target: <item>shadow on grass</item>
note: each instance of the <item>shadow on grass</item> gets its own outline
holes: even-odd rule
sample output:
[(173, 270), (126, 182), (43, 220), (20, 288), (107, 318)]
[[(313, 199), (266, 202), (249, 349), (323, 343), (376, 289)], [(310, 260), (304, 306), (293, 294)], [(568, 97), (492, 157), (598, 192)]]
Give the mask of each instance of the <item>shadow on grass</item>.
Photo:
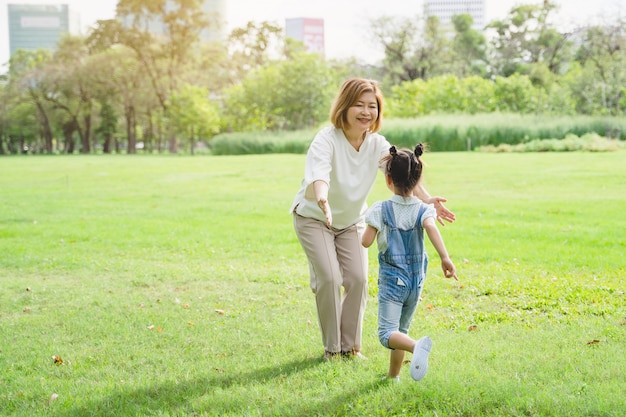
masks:
[[(154, 415), (233, 415), (239, 410), (245, 414), (253, 414), (257, 411), (254, 403), (262, 400), (246, 393), (253, 392), (254, 386), (271, 382), (324, 364), (319, 357), (297, 360), (232, 376), (215, 375), (178, 382), (170, 381), (136, 390), (116, 391), (105, 397), (100, 397), (96, 400), (83, 402), (67, 410), (58, 410), (60, 415), (75, 417), (90, 417), (95, 416), (108, 417)], [(300, 397), (297, 392), (292, 392), (288, 398), (268, 399), (262, 406), (266, 414), (286, 416), (312, 416), (335, 412), (356, 401), (385, 384), (384, 379), (373, 381), (352, 381), (350, 386), (342, 385), (343, 389), (338, 389), (333, 397), (320, 398), (313, 402)], [(214, 395), (217, 390), (232, 390), (221, 397), (212, 398), (210, 404), (193, 405), (202, 397)]]

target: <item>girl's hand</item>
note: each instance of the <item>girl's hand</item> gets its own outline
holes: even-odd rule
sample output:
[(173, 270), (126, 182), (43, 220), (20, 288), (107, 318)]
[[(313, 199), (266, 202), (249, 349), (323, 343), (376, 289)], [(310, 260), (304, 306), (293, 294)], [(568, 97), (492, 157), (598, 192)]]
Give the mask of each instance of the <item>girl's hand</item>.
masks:
[(445, 227), (444, 220), (451, 223), (454, 222), (456, 218), (454, 213), (452, 212), (442, 204), (448, 200), (443, 197), (436, 196), (431, 198), (426, 202), (429, 204), (433, 204), (436, 210), (437, 214), (437, 221), (443, 226)]
[(448, 258), (442, 260), (441, 264), (444, 275), (447, 278), (454, 278), (458, 282), (458, 278), (456, 274), (456, 270), (455, 266), (452, 261)]

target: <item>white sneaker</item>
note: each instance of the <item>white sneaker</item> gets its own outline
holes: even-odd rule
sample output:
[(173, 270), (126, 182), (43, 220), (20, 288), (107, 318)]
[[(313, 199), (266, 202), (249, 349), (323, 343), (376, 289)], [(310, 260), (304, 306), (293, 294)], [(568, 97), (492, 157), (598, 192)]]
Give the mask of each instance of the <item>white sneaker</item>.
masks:
[(411, 362), (411, 366), (410, 373), (412, 378), (417, 381), (423, 379), (426, 373), (428, 365), (428, 357), (432, 347), (432, 341), (429, 337), (425, 336), (420, 339), (416, 344), (413, 352), (413, 356)]

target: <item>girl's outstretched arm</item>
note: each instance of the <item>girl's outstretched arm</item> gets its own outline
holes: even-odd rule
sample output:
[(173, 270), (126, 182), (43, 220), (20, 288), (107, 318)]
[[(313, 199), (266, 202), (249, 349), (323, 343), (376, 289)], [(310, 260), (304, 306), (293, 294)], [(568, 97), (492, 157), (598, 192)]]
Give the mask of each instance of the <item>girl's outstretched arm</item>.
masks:
[(433, 218), (431, 217), (425, 219), (423, 225), (428, 235), (429, 239), (438, 253), (441, 260), (441, 264), (443, 272), (446, 278), (453, 278), (458, 281), (458, 279), (455, 266), (449, 256), (442, 237)]

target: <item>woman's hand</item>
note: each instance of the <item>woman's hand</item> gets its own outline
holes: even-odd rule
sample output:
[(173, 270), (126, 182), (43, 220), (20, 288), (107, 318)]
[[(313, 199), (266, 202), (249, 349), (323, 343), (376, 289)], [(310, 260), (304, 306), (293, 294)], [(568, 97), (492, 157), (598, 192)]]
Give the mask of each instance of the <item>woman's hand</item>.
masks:
[(437, 221), (443, 226), (445, 226), (444, 220), (451, 223), (454, 222), (456, 218), (454, 213), (452, 212), (442, 204), (448, 200), (442, 197), (436, 196), (431, 198), (426, 202), (429, 204), (433, 204), (436, 210), (437, 214)]
[(325, 198), (320, 198), (318, 201), (318, 207), (322, 210), (325, 215), (326, 219), (326, 223), (329, 228), (332, 227), (332, 213), (327, 199)]

